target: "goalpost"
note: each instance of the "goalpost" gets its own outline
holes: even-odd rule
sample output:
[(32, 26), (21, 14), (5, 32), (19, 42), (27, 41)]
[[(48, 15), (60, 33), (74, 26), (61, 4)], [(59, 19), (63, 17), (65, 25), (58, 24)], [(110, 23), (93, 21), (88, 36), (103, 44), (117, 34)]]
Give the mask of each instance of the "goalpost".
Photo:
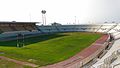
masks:
[(17, 47), (24, 47), (25, 44), (24, 41), (25, 43), (24, 38), (24, 34), (18, 34), (17, 37)]

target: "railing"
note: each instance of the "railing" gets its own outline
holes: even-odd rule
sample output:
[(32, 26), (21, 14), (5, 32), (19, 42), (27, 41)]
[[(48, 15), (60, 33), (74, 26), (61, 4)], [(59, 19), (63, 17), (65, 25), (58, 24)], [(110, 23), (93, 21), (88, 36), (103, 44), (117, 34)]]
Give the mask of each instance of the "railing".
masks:
[[(120, 63), (117, 64), (113, 66), (110, 64), (112, 63), (119, 57), (120, 53), (120, 49), (118, 50), (113, 52), (109, 57), (105, 58), (103, 64), (97, 66), (97, 68), (113, 68), (119, 65), (120, 65)], [(92, 67), (91, 66), (91, 68), (92, 68)]]
[(100, 28), (104, 25), (102, 25), (94, 32), (98, 32), (100, 30), (98, 29), (102, 29)]
[(105, 32), (107, 33), (111, 30), (117, 26), (119, 25), (117, 24), (114, 25), (109, 29)]
[(120, 65), (120, 63), (113, 65), (113, 68), (118, 67), (116, 66)]

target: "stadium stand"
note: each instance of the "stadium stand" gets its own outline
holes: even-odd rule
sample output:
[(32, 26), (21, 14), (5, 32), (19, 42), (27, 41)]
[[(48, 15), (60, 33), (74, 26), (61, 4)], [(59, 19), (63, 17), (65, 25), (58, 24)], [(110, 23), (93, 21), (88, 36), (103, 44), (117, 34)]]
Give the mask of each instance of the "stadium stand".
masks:
[(39, 29), (46, 33), (49, 32), (77, 32), (75, 31), (79, 32), (77, 31), (85, 32), (86, 31), (91, 32), (95, 32), (95, 30), (101, 25), (90, 25), (92, 24), (88, 25), (87, 24), (83, 25), (65, 25), (51, 26), (39, 26)]
[(107, 30), (113, 27), (110, 27), (114, 24), (105, 24), (103, 25), (102, 25), (100, 29), (99, 28), (98, 32), (102, 32), (107, 33), (109, 31)]
[(36, 36), (39, 32), (40, 34), (40, 32), (37, 27), (36, 24), (38, 22), (17, 22), (13, 21), (11, 22), (0, 22), (0, 34), (1, 32), (0, 37), (0, 41), (10, 40), (15, 39), (17, 38), (15, 37), (19, 34), (24, 34), (26, 36), (35, 35), (36, 33)]
[(111, 34), (114, 38), (115, 39), (113, 45), (112, 43), (112, 48), (111, 46), (110, 50), (108, 50), (106, 54), (100, 59), (98, 60), (100, 61), (96, 61), (98, 62), (94, 64), (89, 68), (120, 68), (120, 58), (119, 60), (120, 56), (120, 47), (119, 49), (120, 45), (119, 46), (120, 38), (119, 40), (120, 36), (120, 32), (119, 30), (120, 28), (120, 24), (114, 24), (110, 27), (114, 27), (112, 28), (107, 29), (109, 30), (107, 33)]
[(20, 31), (28, 31), (37, 30), (36, 25), (34, 25), (38, 22), (0, 22), (0, 30), (3, 32), (7, 32)]

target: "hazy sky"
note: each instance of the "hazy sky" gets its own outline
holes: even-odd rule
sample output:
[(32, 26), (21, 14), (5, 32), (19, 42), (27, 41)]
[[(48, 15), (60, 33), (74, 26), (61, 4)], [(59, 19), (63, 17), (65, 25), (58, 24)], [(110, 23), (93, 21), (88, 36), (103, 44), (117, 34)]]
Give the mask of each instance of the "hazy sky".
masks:
[(96, 22), (100, 23), (106, 21), (110, 22), (114, 21), (116, 22), (120, 22), (120, 0), (0, 0), (0, 21), (14, 21), (12, 20), (19, 21), (30, 21), (30, 16), (32, 21), (42, 22), (42, 17), (41, 10), (46, 10), (47, 24), (49, 24), (53, 22), (56, 22), (64, 24), (71, 23), (71, 24), (75, 23), (75, 19), (76, 19), (76, 23), (78, 24), (91, 22), (95, 23)]

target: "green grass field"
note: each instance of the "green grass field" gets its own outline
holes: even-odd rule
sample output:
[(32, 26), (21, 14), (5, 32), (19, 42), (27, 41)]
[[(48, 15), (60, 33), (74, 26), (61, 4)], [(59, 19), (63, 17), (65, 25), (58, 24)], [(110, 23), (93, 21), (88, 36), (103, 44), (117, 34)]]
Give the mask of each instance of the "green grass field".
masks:
[(0, 42), (0, 52), (2, 52), (5, 54), (0, 54), (0, 55), (9, 57), (15, 59), (23, 61), (25, 61), (37, 64), (41, 66), (47, 65), (62, 61), (67, 59), (71, 57), (72, 56), (73, 56), (85, 48), (92, 44), (96, 40), (101, 37), (101, 34), (89, 33), (78, 32), (75, 32), (71, 33), (61, 33), (55, 34), (43, 35), (35, 37), (25, 39), (25, 47), (19, 48), (16, 47), (16, 40), (12, 41)]
[(1, 59), (0, 62), (0, 68), (31, 68), (33, 67), (24, 66), (17, 64), (16, 63), (4, 60)]

